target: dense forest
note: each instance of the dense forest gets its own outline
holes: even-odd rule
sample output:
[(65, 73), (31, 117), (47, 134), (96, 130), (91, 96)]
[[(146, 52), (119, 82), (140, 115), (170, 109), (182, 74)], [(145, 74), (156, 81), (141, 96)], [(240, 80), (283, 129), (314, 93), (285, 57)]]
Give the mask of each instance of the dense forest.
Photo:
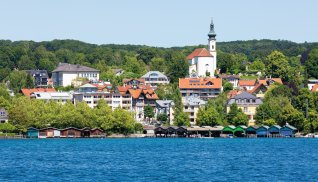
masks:
[[(57, 66), (59, 62), (64, 62), (74, 64), (80, 64), (93, 67), (101, 70), (101, 79), (112, 81), (118, 85), (123, 77), (139, 77), (149, 70), (158, 70), (163, 72), (170, 77), (172, 82), (176, 82), (179, 77), (183, 77), (187, 75), (187, 63), (184, 58), (196, 48), (201, 47), (207, 47), (204, 45), (166, 48), (145, 46), (141, 45), (116, 45), (112, 44), (104, 45), (100, 45), (90, 44), (74, 40), (57, 40), (40, 42), (26, 41), (18, 41), (14, 42), (7, 40), (0, 40), (0, 81), (9, 79), (10, 70), (46, 69), (50, 72)], [(276, 50), (283, 54), (288, 60), (292, 67), (303, 66), (304, 77), (318, 77), (318, 73), (315, 72), (318, 65), (315, 61), (318, 56), (314, 48), (318, 48), (318, 43), (302, 43), (300, 44), (288, 41), (275, 40), (252, 40), (248, 41), (218, 42), (217, 46), (218, 56), (218, 65), (222, 73), (249, 73), (255, 71), (262, 71), (269, 65), (266, 61), (267, 56)], [(120, 78), (114, 78), (111, 68), (121, 68), (125, 70), (125, 74)], [(246, 70), (247, 66), (251, 69)]]

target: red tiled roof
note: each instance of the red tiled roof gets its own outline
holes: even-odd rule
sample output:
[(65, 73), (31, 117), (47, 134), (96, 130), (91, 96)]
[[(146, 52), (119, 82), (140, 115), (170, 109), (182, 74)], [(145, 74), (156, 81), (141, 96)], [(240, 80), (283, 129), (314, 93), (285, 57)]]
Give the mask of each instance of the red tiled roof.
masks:
[(136, 88), (134, 88), (130, 85), (126, 85), (128, 86), (117, 86), (117, 90), (121, 93), (119, 94), (126, 94), (128, 91), (130, 95), (131, 95), (133, 99), (138, 99), (142, 93), (147, 99), (158, 99), (158, 97), (157, 95), (151, 87), (150, 85), (143, 85)]
[(96, 91), (101, 92), (105, 89), (109, 90), (108, 89), (108, 86), (112, 87), (112, 84), (101, 84), (103, 85), (99, 84), (91, 84), (97, 87), (99, 89)]
[(242, 93), (240, 91), (236, 90), (230, 90), (227, 94), (227, 98), (231, 98), (234, 97), (240, 93)]
[(179, 88), (195, 88), (199, 89), (210, 88), (216, 88), (221, 89), (222, 87), (222, 79), (220, 78), (180, 78), (179, 81)]
[(249, 93), (254, 94), (262, 85), (266, 88), (267, 88), (265, 84), (261, 83), (260, 83), (256, 85), (252, 90), (248, 91)]
[(273, 78), (269, 79), (272, 80), (276, 82), (277, 83), (283, 84), (283, 83), (281, 79), (282, 78)]
[(195, 49), (192, 53), (187, 56), (187, 59), (190, 60), (194, 58), (195, 57), (213, 57), (207, 49), (203, 48), (197, 48), (199, 49)]
[(282, 78), (267, 78), (265, 79), (260, 79), (259, 78), (258, 83), (261, 83), (265, 85), (266, 86), (268, 86), (268, 82), (270, 81), (274, 81), (276, 83), (284, 84), (283, 83), (281, 79)]
[(256, 84), (256, 80), (239, 80), (239, 83), (237, 83), (241, 86), (254, 86)]
[(28, 89), (24, 88), (26, 89), (21, 89), (21, 91), (25, 96), (30, 97), (30, 95), (34, 92), (55, 92), (57, 91), (53, 88), (38, 88)]
[(314, 92), (318, 91), (318, 84), (316, 84), (312, 87), (311, 91)]

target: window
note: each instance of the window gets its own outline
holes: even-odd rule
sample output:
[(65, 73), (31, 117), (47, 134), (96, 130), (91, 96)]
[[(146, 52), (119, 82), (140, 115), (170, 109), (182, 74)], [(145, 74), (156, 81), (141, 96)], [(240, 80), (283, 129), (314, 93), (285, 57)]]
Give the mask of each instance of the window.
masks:
[(1, 111), (0, 114), (0, 116), (5, 116), (5, 112)]
[(248, 112), (248, 108), (246, 107), (244, 107), (244, 112)]
[(91, 101), (88, 101), (85, 103), (90, 104), (91, 104)]

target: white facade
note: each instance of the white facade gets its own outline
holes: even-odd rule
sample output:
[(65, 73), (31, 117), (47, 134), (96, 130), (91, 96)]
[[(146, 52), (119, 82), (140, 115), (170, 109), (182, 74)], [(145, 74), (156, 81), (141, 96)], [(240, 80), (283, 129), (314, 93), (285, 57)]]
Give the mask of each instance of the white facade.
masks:
[(158, 71), (149, 71), (149, 72), (142, 76), (141, 78), (145, 80), (145, 84), (148, 85), (150, 85), (153, 89), (157, 89), (155, 88), (160, 84), (169, 84), (169, 80), (168, 80), (167, 76), (166, 76), (162, 73)]
[(75, 65), (64, 63), (60, 63), (58, 67), (54, 70), (53, 69), (52, 74), (53, 86), (62, 86), (64, 87), (72, 85), (78, 86), (82, 84), (82, 83), (81, 79), (85, 79), (91, 81), (97, 82), (99, 79), (99, 70), (98, 70), (84, 66), (79, 65)]
[(77, 79), (82, 78), (92, 81), (98, 81), (99, 79), (99, 73), (93, 72), (57, 72), (59, 73), (54, 73), (52, 74), (53, 82), (54, 86), (62, 86), (64, 87), (69, 86), (73, 84), (73, 85), (77, 85), (76, 81)]
[(38, 100), (43, 100), (48, 101), (46, 102), (53, 101), (59, 103), (64, 104), (68, 101), (70, 101), (71, 102), (73, 98), (72, 94), (68, 92), (33, 92), (35, 93), (31, 94), (31, 98), (40, 99)]
[(189, 61), (190, 64), (189, 69), (189, 73), (190, 77), (214, 77), (215, 72), (217, 67), (217, 61), (216, 42), (216, 38), (215, 40), (216, 35), (214, 31), (214, 26), (213, 22), (211, 22), (208, 42), (208, 50), (204, 49), (206, 48), (197, 49), (187, 57)]
[(86, 102), (88, 106), (92, 108), (96, 107), (99, 101), (99, 100), (104, 99), (106, 102), (113, 110), (117, 108), (120, 108), (131, 111), (132, 109), (132, 98), (130, 94), (126, 94), (122, 95), (118, 93), (114, 93), (96, 92), (88, 92), (84, 93), (78, 92), (80, 93), (74, 93), (74, 104), (76, 104), (79, 102)]

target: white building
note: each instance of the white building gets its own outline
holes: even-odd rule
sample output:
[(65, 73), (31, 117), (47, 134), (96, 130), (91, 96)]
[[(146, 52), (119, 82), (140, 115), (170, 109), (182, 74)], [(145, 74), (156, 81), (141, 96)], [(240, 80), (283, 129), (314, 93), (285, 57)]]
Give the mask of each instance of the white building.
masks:
[(187, 97), (186, 97), (184, 101), (184, 112), (188, 113), (190, 118), (190, 124), (192, 125), (196, 125), (196, 122), (197, 114), (199, 110), (199, 108), (204, 106), (207, 102), (203, 100), (201, 100), (198, 96), (194, 95), (191, 96)]
[(222, 80), (225, 80), (231, 83), (232, 84), (234, 89), (238, 88), (238, 85), (240, 78), (238, 75), (229, 75), (224, 74), (220, 75), (220, 78), (222, 78)]
[(95, 81), (95, 82), (99, 80), (99, 70), (94, 69), (89, 67), (78, 65), (74, 65), (66, 63), (60, 63), (56, 69), (52, 71), (53, 87), (59, 86), (63, 86), (63, 87), (72, 85), (82, 84), (77, 81), (81, 79), (86, 79), (90, 81)]
[(76, 104), (79, 102), (86, 102), (88, 106), (92, 108), (96, 107), (99, 101), (103, 99), (107, 104), (109, 106), (113, 109), (120, 108), (130, 111), (132, 110), (132, 98), (130, 94), (111, 93), (99, 92), (77, 92), (73, 94), (74, 96), (74, 104)]
[(40, 100), (44, 100), (48, 102), (51, 101), (53, 101), (64, 104), (68, 101), (72, 102), (73, 96), (71, 93), (67, 92), (34, 92), (31, 94), (31, 98), (39, 99)]
[(89, 107), (93, 108), (98, 105), (99, 100), (104, 99), (106, 102), (113, 110), (117, 108), (122, 108), (126, 110), (132, 110), (132, 98), (130, 94), (113, 93), (105, 92), (98, 92), (98, 87), (94, 85), (90, 84), (85, 84), (79, 88), (78, 92), (77, 92), (73, 94), (74, 98), (74, 104), (78, 103), (83, 101), (87, 103)]
[(8, 112), (5, 108), (1, 107), (0, 108), (0, 123), (7, 123), (9, 118), (8, 116)]
[(145, 80), (145, 84), (148, 85), (150, 85), (153, 89), (157, 89), (155, 88), (160, 84), (169, 84), (169, 80), (168, 80), (167, 76), (166, 76), (162, 73), (158, 71), (149, 71), (149, 72), (142, 76), (141, 78)]
[(214, 31), (214, 27), (213, 20), (210, 25), (210, 31), (208, 34), (209, 39), (208, 40), (208, 44), (209, 50), (205, 49), (206, 48), (201, 48), (194, 50), (191, 54), (187, 56), (187, 60), (188, 60), (190, 64), (189, 69), (189, 73), (190, 77), (214, 77), (215, 69), (216, 71), (217, 62), (216, 55), (217, 57), (216, 48), (216, 41), (215, 36), (216, 38), (216, 34)]
[(173, 111), (174, 104), (173, 100), (156, 100), (156, 106), (155, 113), (156, 117), (160, 114), (164, 114), (168, 116), (168, 118), (167, 122), (169, 122), (171, 126), (172, 124), (173, 126), (174, 116), (174, 109)]

